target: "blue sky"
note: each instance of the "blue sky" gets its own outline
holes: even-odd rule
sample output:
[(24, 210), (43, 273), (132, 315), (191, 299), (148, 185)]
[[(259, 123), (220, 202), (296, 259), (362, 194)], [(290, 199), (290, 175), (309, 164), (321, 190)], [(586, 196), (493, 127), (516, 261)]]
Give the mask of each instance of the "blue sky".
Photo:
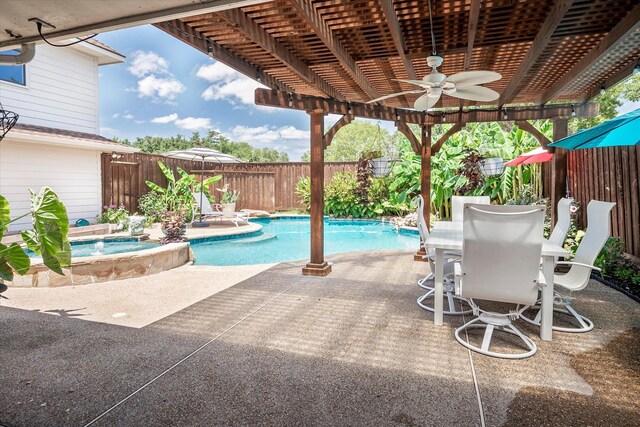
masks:
[(291, 160), (298, 160), (301, 154), (308, 149), (308, 116), (303, 112), (254, 106), (253, 93), (258, 83), (240, 74), (152, 26), (144, 26), (101, 34), (96, 38), (128, 57), (123, 64), (100, 66), (100, 112), (101, 134), (107, 137), (117, 137), (132, 140), (140, 136), (170, 136), (180, 134), (190, 136), (193, 131), (205, 132), (214, 128), (233, 140), (250, 142), (253, 146), (273, 148), (288, 152)]

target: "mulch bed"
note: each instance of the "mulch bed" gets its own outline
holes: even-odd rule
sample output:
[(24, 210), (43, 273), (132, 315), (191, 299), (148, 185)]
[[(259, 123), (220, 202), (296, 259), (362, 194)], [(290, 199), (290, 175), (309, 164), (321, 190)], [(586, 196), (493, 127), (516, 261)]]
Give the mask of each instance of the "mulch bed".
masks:
[(624, 294), (635, 301), (640, 303), (640, 289), (638, 286), (634, 286), (629, 283), (620, 281), (616, 279), (612, 278), (604, 278), (600, 275), (596, 273), (592, 273), (591, 278)]

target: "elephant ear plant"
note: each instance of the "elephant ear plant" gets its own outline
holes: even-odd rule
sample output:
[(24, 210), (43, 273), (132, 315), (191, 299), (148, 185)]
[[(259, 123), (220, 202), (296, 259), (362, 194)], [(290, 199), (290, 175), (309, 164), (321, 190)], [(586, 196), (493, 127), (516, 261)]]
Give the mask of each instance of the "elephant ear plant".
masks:
[[(43, 187), (38, 194), (30, 190), (31, 196), (30, 211), (11, 220), (9, 204), (6, 198), (0, 195), (0, 240), (2, 239), (10, 224), (28, 216), (32, 217), (33, 230), (26, 230), (21, 232), (22, 238), (30, 250), (41, 256), (45, 265), (54, 272), (63, 275), (62, 268), (69, 266), (71, 261), (71, 249), (67, 238), (69, 223), (66, 209), (53, 190), (47, 187)], [(0, 243), (0, 284), (4, 281), (12, 281), (15, 273), (22, 275), (26, 274), (30, 267), (30, 259), (21, 246), (17, 242), (6, 245)]]

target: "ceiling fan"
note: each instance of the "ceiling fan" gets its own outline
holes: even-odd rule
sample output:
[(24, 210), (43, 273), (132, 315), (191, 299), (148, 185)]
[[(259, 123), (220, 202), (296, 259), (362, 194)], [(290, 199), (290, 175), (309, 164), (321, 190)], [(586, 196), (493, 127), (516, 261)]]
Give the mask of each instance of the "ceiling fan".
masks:
[(424, 111), (433, 107), (443, 94), (461, 99), (484, 102), (494, 101), (500, 96), (496, 91), (479, 85), (492, 82), (501, 79), (501, 74), (491, 71), (465, 71), (447, 77), (436, 69), (443, 63), (443, 58), (436, 53), (435, 42), (435, 36), (433, 32), (431, 1), (429, 0), (429, 13), (433, 54), (427, 58), (427, 63), (432, 69), (431, 73), (426, 75), (420, 80), (405, 80), (397, 79), (397, 81), (408, 83), (419, 87), (420, 89), (405, 91), (383, 96), (367, 102), (374, 103), (382, 100), (407, 94), (423, 94), (414, 102), (414, 110)]

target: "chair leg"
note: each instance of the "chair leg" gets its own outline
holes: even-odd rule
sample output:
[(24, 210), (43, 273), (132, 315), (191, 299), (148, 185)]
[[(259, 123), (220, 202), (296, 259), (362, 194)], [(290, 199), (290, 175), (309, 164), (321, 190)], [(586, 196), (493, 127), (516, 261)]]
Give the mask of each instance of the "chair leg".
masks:
[[(510, 323), (505, 325), (481, 324), (474, 324), (482, 320), (477, 317), (455, 330), (455, 339), (462, 345), (472, 351), (489, 356), (498, 358), (515, 359), (520, 359), (527, 358), (535, 354), (537, 350), (536, 344), (528, 337), (523, 334), (514, 326)], [(529, 351), (522, 353), (501, 353), (490, 351), (490, 345), (494, 330), (508, 333), (519, 337), (525, 344)], [(467, 341), (461, 338), (460, 333), (472, 328), (481, 329), (486, 329), (481, 347), (474, 346)]]
[(427, 282), (434, 279), (434, 275), (433, 273), (429, 273), (429, 274), (418, 281), (418, 286), (424, 289), (431, 290), (429, 289), (433, 289), (433, 286), (430, 286), (425, 283)]
[[(455, 286), (449, 274), (449, 277), (445, 277), (444, 290), (445, 299), (448, 306), (443, 311), (444, 314), (449, 315), (458, 315), (471, 314), (473, 311), (469, 303), (465, 298), (455, 295)], [(430, 290), (429, 291), (417, 299), (418, 306), (427, 311), (434, 312), (433, 301), (435, 294), (435, 289), (431, 288), (425, 288)], [(456, 302), (459, 302), (462, 308), (461, 310), (457, 307)]]
[[(578, 313), (572, 306), (569, 299), (563, 298), (559, 301), (554, 301), (554, 313), (562, 314), (575, 320), (580, 325), (576, 327), (562, 326), (553, 326), (554, 331), (573, 333), (583, 333), (591, 331), (594, 327), (594, 323), (586, 317)], [(532, 318), (527, 316), (523, 313), (521, 319), (536, 326), (540, 326), (541, 308), (539, 304), (534, 305), (528, 309), (536, 311), (536, 315)]]

